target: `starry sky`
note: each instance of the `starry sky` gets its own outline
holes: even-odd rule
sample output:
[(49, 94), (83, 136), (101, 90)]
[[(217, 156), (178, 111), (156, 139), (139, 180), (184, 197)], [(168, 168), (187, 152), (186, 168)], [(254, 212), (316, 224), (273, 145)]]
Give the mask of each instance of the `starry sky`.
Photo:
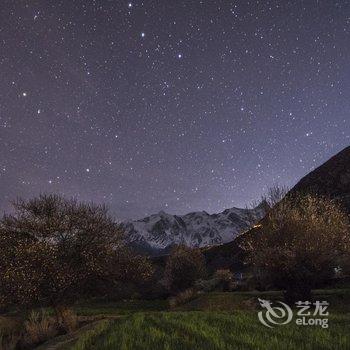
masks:
[(94, 0), (2, 0), (0, 11), (0, 210), (9, 210), (9, 202), (18, 196), (28, 198), (44, 192), (60, 193), (81, 200), (107, 204), (116, 218), (138, 218), (162, 210), (179, 214), (199, 210), (217, 212), (229, 207), (246, 205), (255, 200), (272, 184), (291, 186), (300, 178), (350, 143), (350, 1), (310, 0), (305, 1), (153, 0), (142, 1)]

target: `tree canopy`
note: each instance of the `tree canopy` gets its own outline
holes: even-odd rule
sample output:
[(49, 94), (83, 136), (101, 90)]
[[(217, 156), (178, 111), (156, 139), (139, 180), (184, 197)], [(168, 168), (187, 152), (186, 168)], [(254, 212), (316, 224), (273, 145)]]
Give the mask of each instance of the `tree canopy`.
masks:
[(0, 257), (0, 296), (4, 304), (10, 303), (19, 305), (36, 304), (48, 304), (53, 306), (70, 303), (88, 293), (92, 294), (98, 291), (105, 282), (109, 285), (113, 282), (146, 278), (151, 272), (151, 267), (143, 258), (134, 256), (123, 244), (123, 233), (119, 225), (109, 216), (106, 206), (89, 203), (80, 203), (73, 199), (68, 199), (55, 195), (43, 195), (27, 201), (17, 200), (14, 204), (14, 213), (10, 215), (5, 215), (0, 222), (0, 249), (2, 253)]
[(340, 261), (348, 261), (350, 257), (350, 244), (349, 221), (348, 217), (340, 208), (335, 201), (321, 197), (297, 194), (292, 196), (288, 196), (274, 206), (263, 221), (261, 227), (252, 234), (248, 235), (241, 246), (248, 252), (248, 261), (255, 271), (256, 275), (262, 276), (265, 281), (272, 283), (275, 287), (282, 288), (286, 291), (286, 296), (289, 300), (301, 298), (306, 301), (310, 296), (311, 289), (323, 282), (333, 274), (334, 267), (338, 265)]

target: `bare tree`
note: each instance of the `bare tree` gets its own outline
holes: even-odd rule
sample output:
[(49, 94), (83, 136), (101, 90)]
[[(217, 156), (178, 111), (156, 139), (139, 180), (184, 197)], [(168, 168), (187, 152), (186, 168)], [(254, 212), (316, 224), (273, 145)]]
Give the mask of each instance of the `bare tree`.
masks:
[(267, 191), (268, 192), (261, 197), (261, 202), (266, 204), (267, 205), (269, 209), (271, 209), (277, 205), (287, 194), (289, 189), (285, 186), (281, 186), (277, 184), (272, 185)]
[[(289, 189), (285, 186), (280, 186), (276, 184), (267, 190), (267, 192), (261, 196), (260, 201), (254, 201), (248, 206), (246, 206), (246, 217), (250, 227), (254, 225), (264, 216), (287, 195)], [(257, 209), (258, 207), (261, 211), (260, 215), (256, 215), (251, 209)]]

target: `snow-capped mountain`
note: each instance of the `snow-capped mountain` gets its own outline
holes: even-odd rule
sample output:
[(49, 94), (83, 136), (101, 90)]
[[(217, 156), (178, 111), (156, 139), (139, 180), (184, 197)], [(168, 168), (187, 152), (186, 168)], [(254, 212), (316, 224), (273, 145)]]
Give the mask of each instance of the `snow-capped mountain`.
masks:
[(249, 209), (231, 208), (217, 214), (209, 214), (205, 211), (199, 212), (194, 212), (181, 216), (168, 214), (163, 211), (140, 220), (124, 222), (122, 225), (125, 231), (126, 238), (129, 243), (138, 248), (153, 254), (167, 251), (170, 248), (175, 244), (184, 244), (190, 247), (202, 247), (220, 244), (231, 241), (241, 232), (251, 227), (252, 221), (256, 221), (263, 217), (264, 213), (263, 206), (261, 205), (253, 209)]

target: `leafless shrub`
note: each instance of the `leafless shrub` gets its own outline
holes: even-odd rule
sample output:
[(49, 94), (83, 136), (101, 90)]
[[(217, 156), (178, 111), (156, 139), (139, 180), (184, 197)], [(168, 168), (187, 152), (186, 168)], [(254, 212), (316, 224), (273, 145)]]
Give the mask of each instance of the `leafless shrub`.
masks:
[(288, 192), (288, 187), (284, 186), (281, 186), (277, 184), (275, 184), (269, 188), (266, 193), (267, 194), (262, 195), (261, 200), (262, 203), (266, 203), (267, 207), (271, 209), (276, 206), (279, 202), (281, 202)]

